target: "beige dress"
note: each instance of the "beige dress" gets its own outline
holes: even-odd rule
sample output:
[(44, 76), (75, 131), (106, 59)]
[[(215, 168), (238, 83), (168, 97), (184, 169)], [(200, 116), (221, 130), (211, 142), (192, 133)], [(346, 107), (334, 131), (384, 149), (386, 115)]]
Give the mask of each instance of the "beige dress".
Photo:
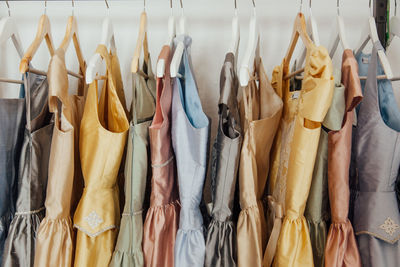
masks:
[(82, 83), (78, 91), (78, 95), (68, 95), (68, 76), (65, 61), (65, 53), (63, 49), (57, 49), (54, 54), (50, 62), (48, 73), (49, 89), (49, 111), (55, 114), (55, 123), (51, 145), (47, 189), (45, 204), (46, 210), (46, 216), (41, 222), (37, 236), (34, 266), (54, 266), (63, 267), (72, 266), (74, 245), (74, 236), (71, 218), (71, 202), (76, 199), (79, 192), (79, 188), (74, 192), (74, 184), (81, 184), (81, 169), (79, 164), (74, 164), (77, 158), (79, 163), (78, 139), (80, 122), (83, 113), (84, 99), (83, 93), (85, 89), (84, 83)]

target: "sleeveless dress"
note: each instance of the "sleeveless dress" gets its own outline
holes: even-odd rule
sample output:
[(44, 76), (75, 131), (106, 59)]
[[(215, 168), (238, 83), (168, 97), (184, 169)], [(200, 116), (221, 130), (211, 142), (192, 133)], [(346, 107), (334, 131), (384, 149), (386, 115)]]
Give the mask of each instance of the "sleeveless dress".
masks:
[(122, 214), (121, 225), (115, 250), (110, 266), (130, 266), (139, 267), (144, 266), (144, 262), (142, 246), (143, 228), (143, 205), (145, 194), (147, 181), (151, 176), (151, 172), (148, 167), (150, 158), (149, 151), (149, 130), (155, 110), (155, 79), (151, 69), (151, 60), (148, 54), (147, 50), (145, 50), (146, 57), (142, 69), (132, 75), (133, 97), (131, 111), (133, 118), (130, 124), (128, 139), (128, 146), (126, 155), (125, 170), (125, 206)]
[[(63, 49), (57, 49), (51, 59), (48, 70), (49, 90), (49, 104), (50, 112), (55, 113), (55, 125), (53, 131), (53, 136), (51, 146), (46, 199), (45, 203), (46, 211), (46, 216), (42, 221), (38, 230), (36, 243), (35, 260), (34, 266), (38, 267), (41, 266), (45, 267), (50, 266), (68, 267), (73, 265), (74, 239), (73, 227), (71, 217), (71, 204), (74, 198), (74, 185), (75, 179), (81, 179), (81, 175), (74, 176), (76, 167), (80, 172), (80, 166), (75, 166), (76, 157), (79, 159), (78, 141), (80, 121), (83, 113), (84, 101), (84, 97), (80, 95), (68, 95), (69, 88), (67, 71), (65, 61), (65, 53)], [(85, 87), (83, 83), (77, 92), (83, 93)]]
[(272, 218), (274, 222), (264, 259), (268, 259), (263, 266), (269, 266), (273, 259), (274, 266), (313, 266), (313, 257), (309, 231), (307, 221), (303, 215), (311, 184), (313, 171), (321, 130), (321, 124), (326, 115), (332, 100), (334, 85), (332, 74), (332, 63), (327, 50), (323, 47), (312, 46), (307, 49), (304, 76), (300, 91), (290, 91), (290, 82), (283, 78), (289, 71), (284, 62), (274, 70), (272, 83), (276, 91), (283, 95), (284, 103), (284, 108), (280, 131), (274, 152), (273, 169), (270, 183), (272, 196), (269, 197), (269, 206), (272, 211)]
[[(344, 50), (342, 58), (342, 67), (341, 80), (345, 90), (344, 94), (345, 102), (343, 105), (344, 111), (341, 122), (340, 129), (328, 132), (328, 186), (331, 215), (331, 223), (326, 241), (325, 252), (325, 267), (361, 267), (361, 261), (358, 250), (352, 225), (348, 218), (350, 194), (349, 181), (349, 172), (351, 152), (351, 144), (352, 126), (354, 118), (354, 109), (362, 101), (362, 95), (360, 81), (358, 75), (358, 65), (351, 50)], [(333, 101), (332, 106), (335, 106)]]
[(391, 81), (387, 80), (377, 80), (376, 76), (383, 74), (382, 68), (378, 65), (377, 52), (383, 48), (375, 42), (371, 56), (360, 53), (357, 58), (359, 66), (359, 75), (364, 76), (368, 73), (367, 80), (361, 82), (364, 98), (357, 111), (357, 125), (353, 131), (353, 144), (354, 164), (352, 168), (357, 176), (351, 177), (357, 181), (357, 190), (354, 206), (354, 216), (353, 223), (363, 267), (376, 267), (381, 266), (394, 267), (399, 265), (400, 253), (400, 214), (397, 202), (395, 188), (396, 180), (399, 180), (400, 154), (400, 110), (395, 99)]
[(282, 112), (282, 100), (273, 89), (267, 77), (257, 48), (256, 57), (254, 63), (254, 71), (248, 85), (242, 89), (243, 95), (240, 105), (241, 119), (242, 128), (244, 132), (244, 137), (241, 151), (239, 169), (239, 181), (240, 203), (241, 211), (239, 215), (237, 226), (238, 267), (257, 266), (262, 266), (263, 254), (266, 243), (266, 225), (263, 204), (263, 197), (269, 171), (269, 154), (279, 123)]
[(25, 99), (21, 97), (12, 99), (0, 98), (0, 123), (1, 127), (0, 134), (0, 263), (2, 262), (3, 250), (9, 227), (16, 210), (16, 201), (17, 187), (18, 171), (20, 156), (24, 135), (24, 129), (26, 121), (25, 114)]
[(161, 51), (158, 60), (164, 60), (165, 64), (165, 75), (161, 78), (157, 78), (157, 95), (156, 112), (152, 123), (149, 129), (153, 177), (151, 183), (151, 200), (150, 207), (147, 213), (144, 225), (143, 249), (145, 266), (158, 267), (174, 267), (174, 248), (176, 236), (179, 224), (179, 216), (180, 208), (177, 183), (176, 178), (176, 164), (172, 147), (171, 132), (171, 117), (172, 89), (169, 69), (170, 61), (170, 46), (164, 46)]
[(238, 80), (236, 75), (235, 58), (233, 53), (228, 53), (221, 71), (220, 78), (219, 121), (217, 135), (213, 145), (212, 154), (211, 179), (212, 179), (212, 210), (211, 208), (212, 220), (208, 227), (206, 242), (206, 246), (205, 267), (235, 267), (237, 260), (237, 250), (236, 227), (232, 219), (233, 211), (232, 213), (236, 182), (242, 137), (241, 132), (237, 99), (238, 85)]
[(203, 234), (203, 219), (199, 207), (201, 201), (203, 188), (206, 172), (210, 123), (208, 118), (203, 111), (197, 89), (197, 87), (191, 65), (190, 50), (192, 39), (186, 35), (180, 35), (174, 39), (175, 45), (181, 40), (184, 44), (184, 49), (178, 76), (174, 79), (173, 89), (172, 108), (171, 112), (172, 120), (171, 133), (173, 146), (176, 158), (178, 182), (179, 188), (179, 196), (181, 203), (181, 208), (179, 224), (179, 228), (177, 233), (174, 251), (174, 267), (203, 267), (205, 254), (205, 242)]
[(109, 265), (114, 249), (120, 219), (119, 198), (117, 179), (118, 172), (125, 145), (129, 124), (123, 107), (117, 93), (115, 74), (120, 68), (113, 68), (111, 64), (113, 55), (108, 54), (107, 49), (104, 45), (99, 45), (97, 51), (106, 62), (107, 70), (106, 77), (98, 104), (98, 84), (97, 79), (89, 86), (80, 131), (80, 155), (85, 185), (83, 193), (74, 216), (74, 227), (78, 228), (74, 263), (75, 267), (93, 266), (100, 267)]
[(48, 84), (46, 76), (37, 75), (32, 73), (24, 73), (24, 83), (22, 90), (25, 97), (26, 111), (26, 123), (23, 142), (20, 157), (18, 176), (18, 183), (16, 209), (15, 215), (11, 223), (5, 245), (2, 266), (7, 267), (26, 267), (33, 266), (35, 253), (35, 242), (39, 225), (45, 214), (45, 206), (46, 188), (48, 176), (48, 168), (52, 135), (53, 131), (53, 117), (48, 108)]

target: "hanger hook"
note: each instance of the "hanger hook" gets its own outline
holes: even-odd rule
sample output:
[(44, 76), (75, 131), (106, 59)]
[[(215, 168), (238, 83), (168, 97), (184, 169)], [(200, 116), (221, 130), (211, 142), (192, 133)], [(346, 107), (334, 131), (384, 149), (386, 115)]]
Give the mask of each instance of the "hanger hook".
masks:
[(340, 0), (337, 0), (337, 15), (340, 16)]
[(72, 0), (71, 5), (72, 3), (72, 16), (74, 16), (74, 9), (75, 7), (74, 0)]
[(105, 0), (105, 3), (108, 10), (109, 10), (109, 5), (107, 0)]
[(237, 0), (234, 0), (234, 7), (236, 11), (237, 9)]
[(394, 14), (396, 17), (397, 13), (397, 0), (395, 0), (395, 7)]
[(371, 0), (369, 0), (369, 4), (370, 14), (371, 18), (373, 15), (372, 6), (371, 2), (373, 1)]
[(7, 0), (5, 1), (8, 9), (8, 16), (10, 17), (11, 16), (10, 7), (8, 1), (9, 0)]
[(44, 1), (44, 14), (47, 15), (47, 1)]
[(302, 12), (303, 0), (300, 0), (300, 5), (299, 10), (300, 14)]
[[(253, 8), (256, 8), (255, 1), (256, 0), (252, 0)], [(236, 2), (236, 1), (235, 0), (235, 2)]]
[(144, 12), (146, 9), (146, 0), (144, 0), (143, 2), (143, 6), (144, 10), (143, 8)]
[(180, 0), (180, 5), (182, 13), (182, 17), (184, 13), (183, 1), (181, 0)]

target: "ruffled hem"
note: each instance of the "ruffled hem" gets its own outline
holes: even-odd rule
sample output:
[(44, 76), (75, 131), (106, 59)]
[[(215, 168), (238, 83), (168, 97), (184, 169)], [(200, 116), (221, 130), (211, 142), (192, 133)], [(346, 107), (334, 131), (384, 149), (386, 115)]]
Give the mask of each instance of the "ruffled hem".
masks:
[(50, 219), (46, 217), (41, 221), (37, 235), (35, 254), (35, 266), (72, 266), (73, 252), (73, 230), (71, 217), (59, 219)]
[(262, 266), (263, 252), (263, 245), (266, 241), (264, 236), (262, 232), (262, 223), (263, 221), (265, 226), (264, 216), (261, 218), (260, 213), (259, 206), (254, 205), (246, 208), (241, 211), (239, 215), (237, 226), (237, 248), (240, 253), (238, 253), (238, 266)]
[(0, 262), (1, 264), (4, 247), (5, 241), (7, 237), (9, 227), (13, 217), (13, 214), (9, 212), (4, 215), (0, 217)]
[(213, 219), (210, 224), (208, 228), (206, 243), (206, 250), (210, 253), (206, 253), (205, 262), (205, 267), (209, 267), (228, 266), (235, 267), (236, 265), (237, 250), (236, 235), (234, 225), (232, 221), (218, 221)]
[(2, 260), (3, 266), (29, 266), (33, 265), (37, 232), (41, 221), (44, 218), (45, 212), (44, 208), (33, 212), (26, 212), (16, 213), (12, 221), (11, 222), (7, 238), (5, 244), (3, 258)]
[(177, 233), (174, 251), (174, 266), (179, 267), (203, 267), (205, 258), (205, 242), (203, 233), (203, 229), (179, 229)]
[(164, 205), (154, 206), (150, 207), (147, 213), (144, 225), (143, 240), (143, 249), (146, 266), (174, 266), (174, 248), (176, 236), (178, 229), (179, 223), (180, 205), (179, 201), (175, 201)]
[(309, 229), (311, 242), (314, 261), (314, 265), (317, 266), (324, 266), (324, 256), (327, 234), (328, 229), (326, 221), (324, 220), (315, 221), (306, 219), (308, 223)]
[(354, 232), (351, 224), (349, 220), (347, 220), (344, 222), (332, 223), (330, 227), (329, 232), (327, 238), (325, 250), (325, 259), (326, 257), (325, 266), (328, 267), (337, 267), (348, 266), (361, 267), (361, 261), (356, 241)]
[(274, 261), (274, 266), (280, 266), (284, 267), (289, 266), (293, 267), (300, 266), (314, 266), (313, 261), (313, 256), (312, 249), (308, 227), (307, 222), (304, 216), (300, 216), (302, 217), (292, 219), (292, 218), (285, 217), (282, 226), (278, 242), (276, 254)]
[(113, 254), (112, 259), (109, 265), (109, 267), (140, 267), (144, 266), (143, 252), (140, 250), (135, 251), (137, 252), (131, 253), (125, 251), (116, 250)]

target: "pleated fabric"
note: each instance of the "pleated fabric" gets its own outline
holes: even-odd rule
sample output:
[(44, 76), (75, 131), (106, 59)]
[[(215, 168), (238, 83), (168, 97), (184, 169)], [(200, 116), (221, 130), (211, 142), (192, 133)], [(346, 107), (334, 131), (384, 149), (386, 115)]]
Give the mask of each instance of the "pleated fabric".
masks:
[(150, 158), (149, 143), (149, 128), (151, 124), (156, 107), (155, 103), (156, 83), (151, 66), (151, 59), (147, 49), (147, 37), (144, 46), (144, 60), (143, 65), (137, 72), (132, 74), (132, 93), (133, 97), (131, 111), (133, 119), (130, 124), (125, 166), (125, 203), (124, 210), (122, 214), (121, 225), (115, 250), (110, 266), (136, 266), (134, 267), (144, 266), (144, 261), (142, 245), (143, 235), (143, 205), (145, 194), (147, 181), (151, 178), (151, 170), (149, 167)]
[(113, 253), (120, 221), (119, 194), (118, 190), (117, 177), (126, 141), (127, 132), (129, 124), (123, 105), (118, 96), (124, 94), (116, 92), (123, 89), (117, 86), (115, 73), (119, 73), (119, 66), (111, 65), (112, 59), (117, 55), (108, 53), (107, 48), (103, 45), (99, 45), (96, 51), (105, 60), (107, 69), (106, 76), (99, 100), (98, 95), (98, 81), (96, 80), (89, 86), (80, 129), (80, 156), (85, 184), (84, 191), (74, 215), (74, 225), (78, 230), (77, 234), (74, 267), (93, 266), (100, 267), (109, 265)]
[(325, 252), (325, 266), (330, 267), (361, 266), (361, 262), (353, 229), (348, 217), (350, 197), (349, 178), (349, 172), (351, 153), (351, 144), (352, 128), (354, 117), (354, 110), (362, 99), (362, 95), (360, 81), (358, 75), (358, 65), (351, 50), (345, 50), (342, 57), (342, 76), (341, 80), (345, 90), (345, 112), (339, 130), (330, 131), (328, 135), (328, 185), (331, 214), (331, 223), (326, 243)]
[(172, 111), (171, 110), (172, 120), (171, 133), (173, 146), (176, 158), (179, 193), (181, 204), (179, 227), (176, 238), (174, 250), (174, 266), (177, 267), (204, 267), (205, 243), (203, 232), (203, 219), (199, 207), (201, 201), (203, 188), (206, 172), (208, 149), (210, 122), (206, 115), (203, 111), (196, 84), (192, 68), (190, 53), (190, 47), (192, 40), (188, 35), (180, 35), (174, 39), (175, 46), (182, 41), (184, 48), (182, 58), (179, 68), (179, 75), (174, 79), (173, 84)]
[(22, 96), (18, 98), (0, 98), (0, 123), (1, 127), (0, 136), (0, 217), (0, 264), (2, 261), (3, 252), (5, 242), (11, 222), (16, 210), (17, 188), (18, 170), (21, 150), (24, 136), (24, 130), (26, 122), (25, 111), (25, 100)]
[(377, 75), (384, 75), (383, 70), (378, 61), (378, 51), (385, 51), (377, 41), (374, 45), (371, 55), (360, 53), (357, 57), (359, 68), (359, 75), (364, 77), (367, 73), (367, 81), (361, 81), (364, 97), (357, 110), (357, 124), (353, 129), (352, 151), (353, 159), (351, 167), (354, 176), (350, 177), (356, 182), (356, 194), (353, 208), (354, 212), (353, 225), (357, 240), (362, 266), (368, 267), (381, 266), (393, 267), (398, 266), (400, 257), (400, 214), (396, 199), (395, 184), (399, 181), (400, 151), (400, 112), (392, 86), (392, 82), (386, 79), (377, 80)]
[(157, 77), (157, 91), (156, 112), (152, 123), (149, 129), (152, 169), (151, 193), (150, 206), (144, 224), (143, 249), (145, 266), (154, 267), (160, 266), (169, 267), (174, 267), (174, 248), (176, 236), (179, 224), (179, 217), (180, 207), (176, 175), (176, 164), (172, 147), (171, 132), (171, 117), (172, 89), (169, 69), (170, 65), (171, 50), (169, 46), (164, 45), (157, 60), (164, 60), (165, 66), (165, 72), (164, 77)]
[(28, 267), (34, 265), (35, 249), (35, 244), (39, 225), (45, 214), (45, 206), (46, 188), (48, 176), (48, 168), (52, 135), (54, 122), (53, 117), (48, 108), (48, 84), (46, 76), (43, 76), (30, 73), (24, 73), (24, 84), (22, 88), (22, 93), (25, 97), (25, 112), (26, 122), (22, 147), (20, 154), (17, 187), (16, 212), (10, 226), (8, 235), (5, 244), (2, 262), (2, 266), (7, 267)]
[[(280, 154), (275, 154), (276, 165), (278, 169), (277, 174), (273, 179), (272, 198), (269, 203), (271, 207), (275, 206), (280, 208), (279, 214), (274, 209), (274, 223), (268, 246), (272, 246), (271, 250), (267, 249), (265, 256), (269, 258), (268, 265), (273, 257), (273, 266), (313, 266), (313, 256), (308, 224), (304, 216), (305, 206), (309, 193), (321, 129), (321, 124), (331, 104), (333, 94), (334, 84), (332, 73), (332, 63), (326, 48), (312, 45), (307, 49), (304, 76), (300, 91), (290, 91), (290, 81), (283, 78), (289, 73), (289, 69), (284, 62), (274, 70), (274, 84), (277, 91), (282, 92), (284, 101), (284, 110), (281, 125), (281, 142)], [(275, 236), (279, 231), (279, 239)], [(282, 219), (282, 209), (285, 217)], [(276, 253), (274, 248), (276, 243)]]
[(220, 78), (220, 97), (218, 105), (219, 109), (219, 121), (217, 135), (212, 150), (211, 178), (212, 180), (212, 207), (211, 211), (212, 219), (207, 231), (205, 266), (210, 267), (223, 267), (228, 266), (235, 267), (237, 260), (236, 226), (232, 220), (234, 199), (241, 144), (242, 139), (237, 99), (238, 87), (238, 82), (235, 65), (236, 61), (233, 53), (228, 53), (221, 71)]
[(241, 124), (244, 131), (244, 138), (240, 156), (239, 175), (239, 180), (240, 202), (241, 211), (238, 218), (237, 229), (238, 263), (238, 267), (251, 266), (261, 266), (266, 243), (266, 224), (262, 202), (269, 169), (269, 154), (279, 123), (282, 111), (282, 101), (271, 86), (258, 53), (259, 47), (257, 49), (254, 65), (254, 71), (248, 85), (242, 89), (243, 95), (240, 104)]

